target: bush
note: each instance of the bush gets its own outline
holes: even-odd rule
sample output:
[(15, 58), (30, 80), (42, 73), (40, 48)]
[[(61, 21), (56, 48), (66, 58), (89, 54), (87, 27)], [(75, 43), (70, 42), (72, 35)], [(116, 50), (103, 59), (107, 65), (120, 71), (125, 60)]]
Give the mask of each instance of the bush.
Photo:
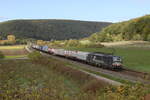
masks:
[(88, 82), (88, 83), (83, 86), (82, 90), (85, 92), (94, 92), (95, 93), (102, 88), (106, 87), (108, 84), (99, 80), (95, 79), (92, 80)]
[[(102, 33), (99, 35), (95, 35), (96, 42), (108, 42), (113, 41), (112, 35), (108, 33)], [(93, 41), (95, 41), (94, 39)]]
[(101, 48), (105, 46), (99, 43), (90, 43), (88, 44), (82, 44), (77, 47), (86, 48)]
[(6, 43), (5, 41), (3, 45), (14, 45), (15, 43), (8, 41)]
[(117, 87), (110, 87), (106, 88), (106, 98), (111, 98), (111, 100), (147, 100), (143, 98), (147, 95), (145, 94), (149, 94), (149, 85), (139, 84), (141, 83), (137, 83), (133, 85), (124, 85)]
[(119, 35), (112, 35), (112, 40), (115, 41), (123, 41), (123, 35), (121, 34), (117, 34)]
[(147, 37), (147, 41), (150, 41), (150, 33)]
[(95, 42), (99, 41), (98, 38), (98, 34), (96, 33), (92, 35), (89, 37), (89, 39), (91, 42)]
[(14, 44), (28, 44), (26, 43), (30, 40), (28, 39), (16, 39), (16, 43)]
[(3, 59), (5, 57), (3, 53), (0, 51), (0, 59)]
[(68, 47), (76, 47), (81, 44), (80, 43), (78, 40), (73, 40), (71, 39), (69, 40), (64, 44)]
[(139, 34), (137, 34), (133, 36), (133, 40), (142, 40), (142, 36)]
[(29, 53), (28, 58), (32, 61), (37, 61), (41, 59), (42, 57), (41, 53), (37, 51), (33, 51), (35, 52)]
[(64, 43), (61, 41), (54, 41), (49, 44), (49, 45), (53, 47), (64, 47)]

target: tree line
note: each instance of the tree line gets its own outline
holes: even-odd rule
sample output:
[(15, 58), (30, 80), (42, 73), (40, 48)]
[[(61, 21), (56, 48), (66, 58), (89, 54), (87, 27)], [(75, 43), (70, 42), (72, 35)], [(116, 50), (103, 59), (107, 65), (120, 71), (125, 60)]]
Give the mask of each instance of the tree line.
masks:
[(13, 21), (8, 21), (0, 23), (0, 32), (2, 37), (5, 37), (11, 33), (12, 34), (16, 36), (17, 38), (22, 39), (31, 38), (39, 40), (49, 40), (47, 41), (54, 40), (60, 40), (73, 39), (77, 39), (87, 37), (94, 33), (99, 31), (103, 28), (111, 24), (112, 23), (102, 22), (93, 22), (83, 21), (65, 20), (11, 20)]

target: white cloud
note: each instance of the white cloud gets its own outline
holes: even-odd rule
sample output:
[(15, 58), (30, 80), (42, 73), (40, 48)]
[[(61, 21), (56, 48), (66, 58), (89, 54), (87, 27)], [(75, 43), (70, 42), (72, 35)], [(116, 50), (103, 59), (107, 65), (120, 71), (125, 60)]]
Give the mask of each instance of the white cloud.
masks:
[(0, 18), (5, 18), (2, 16), (0, 16)]
[(1, 16), (0, 15), (0, 19), (9, 19), (7, 17)]

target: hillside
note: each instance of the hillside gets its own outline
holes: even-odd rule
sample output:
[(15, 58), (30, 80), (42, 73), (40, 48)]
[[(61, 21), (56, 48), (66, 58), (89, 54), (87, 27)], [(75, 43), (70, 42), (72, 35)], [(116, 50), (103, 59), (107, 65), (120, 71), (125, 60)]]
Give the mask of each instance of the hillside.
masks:
[(91, 40), (102, 41), (113, 41), (130, 40), (140, 40), (149, 41), (150, 39), (150, 15), (145, 15), (147, 16), (143, 16), (138, 18), (132, 19), (128, 21), (121, 22), (112, 24), (106, 27), (101, 31), (96, 34), (92, 35), (90, 38)]
[(21, 38), (31, 38), (47, 40), (55, 39), (58, 40), (68, 39), (72, 38), (73, 39), (77, 39), (90, 36), (91, 34), (99, 31), (103, 28), (107, 26), (112, 23), (102, 22), (92, 22), (84, 21), (66, 20), (48, 20), (45, 19), (41, 20), (16, 20), (8, 21), (0, 23), (0, 32), (2, 37), (4, 37), (9, 34), (14, 34), (16, 37)]

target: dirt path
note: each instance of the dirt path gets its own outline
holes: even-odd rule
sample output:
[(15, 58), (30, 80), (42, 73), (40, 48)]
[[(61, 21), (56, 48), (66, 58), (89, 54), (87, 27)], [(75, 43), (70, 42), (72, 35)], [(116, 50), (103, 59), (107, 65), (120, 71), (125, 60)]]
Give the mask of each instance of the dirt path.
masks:
[(103, 81), (109, 84), (118, 86), (121, 85), (122, 85), (122, 83), (114, 81), (115, 80), (111, 80), (98, 75), (91, 73), (88, 72), (83, 70), (79, 70), (90, 75), (98, 79), (99, 80)]

